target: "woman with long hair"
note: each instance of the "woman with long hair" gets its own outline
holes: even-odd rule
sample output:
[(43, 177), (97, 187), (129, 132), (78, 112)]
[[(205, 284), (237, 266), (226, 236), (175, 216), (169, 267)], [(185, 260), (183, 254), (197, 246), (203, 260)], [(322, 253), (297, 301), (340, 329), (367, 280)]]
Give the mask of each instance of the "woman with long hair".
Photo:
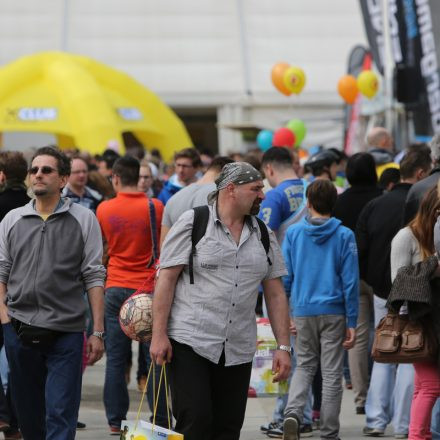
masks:
[[(440, 200), (438, 190), (435, 186), (428, 192), (423, 199), (416, 216), (405, 228), (401, 229), (392, 241), (391, 254), (391, 274), (394, 279), (400, 267), (416, 264), (435, 254), (434, 239), (434, 226), (440, 211)], [(427, 440), (432, 438), (430, 429), (432, 408), (440, 394), (440, 371), (436, 363), (431, 363), (414, 363), (415, 373), (413, 401), (412, 399), (408, 439), (413, 440)], [(432, 319), (431, 315), (424, 319)]]

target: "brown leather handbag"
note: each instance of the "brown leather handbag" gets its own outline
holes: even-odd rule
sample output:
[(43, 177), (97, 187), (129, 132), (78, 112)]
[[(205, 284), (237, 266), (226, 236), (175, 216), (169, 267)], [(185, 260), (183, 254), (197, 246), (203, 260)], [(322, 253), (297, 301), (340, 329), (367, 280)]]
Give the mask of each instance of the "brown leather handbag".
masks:
[(408, 315), (403, 315), (389, 311), (376, 328), (372, 351), (372, 357), (374, 361), (381, 363), (402, 363), (435, 362), (437, 353), (437, 341), (428, 317), (426, 323), (419, 320), (409, 320)]

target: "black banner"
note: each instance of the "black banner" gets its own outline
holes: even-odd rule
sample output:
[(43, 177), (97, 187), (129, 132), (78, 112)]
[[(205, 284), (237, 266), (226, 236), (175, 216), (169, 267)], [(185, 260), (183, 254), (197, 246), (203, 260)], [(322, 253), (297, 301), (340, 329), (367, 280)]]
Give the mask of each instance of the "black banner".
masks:
[(360, 0), (368, 41), (372, 52), (374, 61), (380, 72), (383, 73), (384, 42), (382, 20), (382, 1), (388, 1), (389, 22), (391, 45), (396, 71), (395, 93), (398, 100), (404, 103), (407, 109), (412, 111), (416, 135), (428, 136), (440, 132), (440, 72), (439, 68), (440, 50), (440, 1), (436, 0)]
[(399, 39), (399, 23), (396, 18), (395, 14), (397, 7), (396, 2), (399, 0), (360, 0), (360, 4), (363, 16), (365, 28), (370, 49), (372, 53), (375, 64), (382, 76), (384, 72), (384, 44), (383, 21), (382, 1), (388, 1), (389, 5), (389, 18), (391, 46), (395, 63), (402, 62), (402, 52)]

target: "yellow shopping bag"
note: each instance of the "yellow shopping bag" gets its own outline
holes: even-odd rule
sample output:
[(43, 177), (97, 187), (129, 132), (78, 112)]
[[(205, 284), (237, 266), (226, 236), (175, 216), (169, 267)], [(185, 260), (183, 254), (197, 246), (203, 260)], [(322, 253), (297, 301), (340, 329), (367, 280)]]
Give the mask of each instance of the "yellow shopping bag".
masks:
[[(154, 402), (153, 417), (153, 424), (139, 419), (151, 373), (153, 370), (153, 389), (155, 389), (154, 378), (155, 377), (154, 372), (155, 366), (152, 361), (150, 367), (136, 418), (134, 421), (125, 420), (121, 422), (121, 431), (120, 440), (183, 440), (184, 436), (171, 430), (171, 424), (169, 410), (168, 385), (166, 375), (165, 362), (162, 366), (158, 388), (158, 395), (153, 398)], [(155, 425), (155, 423), (157, 408), (162, 381), (164, 379), (168, 420), (168, 429)]]

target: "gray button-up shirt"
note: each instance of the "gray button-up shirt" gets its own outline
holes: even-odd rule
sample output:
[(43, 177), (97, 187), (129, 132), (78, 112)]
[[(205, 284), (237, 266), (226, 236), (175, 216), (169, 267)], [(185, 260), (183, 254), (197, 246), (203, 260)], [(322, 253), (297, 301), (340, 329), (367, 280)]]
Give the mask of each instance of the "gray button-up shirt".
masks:
[(160, 269), (184, 264), (184, 268), (178, 279), (168, 325), (168, 336), (178, 342), (191, 346), (195, 352), (217, 364), (224, 348), (225, 351), (225, 365), (228, 366), (251, 362), (256, 348), (256, 328), (255, 309), (258, 287), (262, 280), (277, 278), (287, 274), (278, 243), (273, 232), (269, 229), (270, 243), (269, 257), (273, 265), (268, 264), (266, 253), (263, 246), (257, 221), (251, 216), (246, 219), (238, 247), (227, 227), (217, 217), (216, 203), (210, 209), (210, 216), (205, 235), (197, 244), (194, 259), (194, 284), (190, 285), (188, 265), (191, 248), (191, 236), (194, 213), (193, 209), (185, 212), (173, 226), (167, 236), (161, 251)]

